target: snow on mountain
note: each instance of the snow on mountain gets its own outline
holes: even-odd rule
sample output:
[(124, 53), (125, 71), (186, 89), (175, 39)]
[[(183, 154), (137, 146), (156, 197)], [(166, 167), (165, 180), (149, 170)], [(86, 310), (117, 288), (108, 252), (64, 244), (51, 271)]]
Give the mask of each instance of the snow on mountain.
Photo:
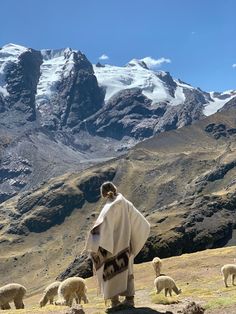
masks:
[(7, 84), (5, 81), (5, 74), (7, 70), (7, 69), (12, 63), (16, 63), (19, 62), (19, 56), (23, 53), (30, 49), (17, 45), (11, 43), (4, 46), (0, 49), (0, 93), (5, 97), (9, 95), (8, 91), (7, 90)]
[(211, 115), (215, 113), (220, 109), (229, 101), (234, 97), (236, 96), (236, 91), (230, 90), (231, 91), (226, 91), (220, 94), (219, 93), (211, 92), (209, 93), (211, 97), (212, 100), (207, 103), (204, 109), (203, 113), (207, 116)]
[(126, 66), (122, 67), (107, 65), (104, 67), (100, 67), (94, 66), (94, 71), (98, 81), (99, 85), (105, 87), (106, 89), (105, 101), (107, 101), (114, 95), (118, 92), (124, 89), (130, 88), (141, 88), (144, 95), (150, 99), (155, 103), (156, 102), (168, 101), (172, 105), (177, 105), (185, 101), (185, 97), (183, 91), (183, 87), (177, 84), (176, 92), (173, 98), (170, 94), (168, 88), (161, 78), (160, 78), (163, 74), (163, 72), (156, 72), (148, 69), (144, 62), (136, 59), (132, 59)]
[[(152, 100), (153, 103), (166, 102), (173, 106), (182, 104), (187, 100), (185, 91), (188, 90), (190, 91), (199, 90), (186, 83), (185, 83), (178, 79), (173, 79), (172, 84), (173, 93), (170, 92), (170, 84), (163, 77), (168, 76), (172, 79), (168, 72), (150, 70), (143, 60), (133, 59), (126, 66), (122, 67), (109, 65), (101, 66), (93, 66), (99, 85), (106, 89), (105, 102), (106, 102), (119, 91), (126, 89), (137, 88), (141, 88), (145, 96)], [(224, 106), (225, 103), (231, 99), (235, 95), (235, 91), (229, 91), (231, 92), (215, 93), (203, 93), (206, 101), (204, 112), (205, 115), (211, 115)]]
[[(125, 89), (141, 88), (143, 94), (151, 100), (153, 104), (164, 102), (171, 106), (183, 105), (189, 101), (190, 93), (201, 93), (204, 99), (200, 102), (204, 107), (203, 114), (207, 115), (211, 115), (221, 108), (235, 95), (235, 91), (229, 91), (221, 93), (217, 93), (213, 92), (209, 93), (203, 91), (177, 79), (173, 79), (168, 72), (160, 71), (156, 71), (149, 69), (143, 60), (133, 59), (124, 66), (117, 66), (109, 65), (101, 66), (93, 65), (93, 69), (99, 85), (106, 90), (105, 97), (105, 104), (117, 93)], [(71, 78), (75, 70), (75, 56), (78, 52), (69, 48), (56, 50), (41, 50), (42, 62), (40, 69), (40, 74), (35, 97), (35, 104), (38, 111), (45, 116), (53, 110), (52, 106), (55, 106), (55, 101), (51, 101), (58, 95), (58, 87), (61, 82)], [(4, 98), (9, 95), (6, 79), (6, 74), (10, 65), (18, 63), (22, 54), (27, 51), (33, 50), (19, 45), (11, 44), (3, 46), (0, 50), (0, 95)]]
[(50, 100), (57, 91), (58, 82), (67, 77), (70, 76), (74, 66), (74, 51), (68, 47), (67, 49), (55, 50), (40, 50), (43, 57), (43, 62), (40, 68), (41, 75), (37, 86), (36, 99), (36, 108), (41, 112), (39, 113), (44, 114), (51, 110), (50, 105)]

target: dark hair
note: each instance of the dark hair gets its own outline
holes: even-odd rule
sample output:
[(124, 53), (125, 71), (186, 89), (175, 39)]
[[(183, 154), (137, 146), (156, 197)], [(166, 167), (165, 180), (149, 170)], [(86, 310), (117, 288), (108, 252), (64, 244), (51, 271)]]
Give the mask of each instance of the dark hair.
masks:
[(116, 195), (117, 197), (117, 189), (115, 185), (111, 182), (108, 181), (108, 182), (103, 183), (101, 186), (100, 191), (101, 189), (101, 194), (103, 197), (114, 198)]

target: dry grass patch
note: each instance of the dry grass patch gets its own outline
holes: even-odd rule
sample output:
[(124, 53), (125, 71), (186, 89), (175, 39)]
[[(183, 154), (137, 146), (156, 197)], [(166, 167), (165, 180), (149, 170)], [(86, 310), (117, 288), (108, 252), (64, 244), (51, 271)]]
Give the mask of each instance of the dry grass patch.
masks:
[[(229, 280), (230, 287), (225, 289), (220, 270), (221, 266), (227, 263), (232, 263), (236, 253), (236, 247), (226, 247), (228, 248), (210, 250), (163, 259), (163, 267), (162, 272), (172, 277), (176, 282), (178, 288), (182, 289), (182, 293), (177, 296), (173, 293), (173, 297), (165, 297), (163, 291), (158, 295), (154, 289), (154, 281), (155, 277), (151, 262), (135, 265), (134, 270), (136, 291), (135, 302), (137, 307), (149, 307), (161, 312), (169, 310), (175, 313), (183, 307), (190, 299), (202, 304), (208, 309), (209, 313), (214, 313), (214, 309), (220, 314), (227, 313), (227, 308), (232, 307), (236, 305), (236, 286), (232, 286)], [(64, 314), (66, 307), (49, 305), (44, 308), (39, 308), (38, 303), (42, 293), (38, 290), (36, 294), (29, 297), (25, 300), (25, 310), (7, 310), (3, 312), (6, 314), (35, 314), (39, 313), (52, 314)], [(88, 289), (89, 304), (82, 304), (86, 314), (104, 314), (109, 304), (105, 305), (103, 298), (97, 294), (97, 284), (95, 278), (90, 278), (85, 281)], [(222, 313), (218, 312), (222, 309)]]
[(168, 297), (170, 296), (166, 297), (165, 296), (165, 295), (161, 293), (159, 294), (154, 293), (156, 292), (151, 292), (150, 294), (151, 302), (155, 304), (162, 304), (164, 305), (175, 304), (179, 303), (179, 301), (177, 297), (176, 296)]

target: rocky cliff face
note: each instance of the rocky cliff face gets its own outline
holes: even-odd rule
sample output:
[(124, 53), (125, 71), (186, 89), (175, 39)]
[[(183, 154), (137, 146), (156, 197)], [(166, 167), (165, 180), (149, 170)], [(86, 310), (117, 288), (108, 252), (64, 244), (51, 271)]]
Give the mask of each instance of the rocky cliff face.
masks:
[(236, 108), (236, 97), (233, 97), (232, 99), (225, 103), (225, 105), (220, 109), (218, 110), (221, 111), (227, 110), (234, 109)]
[[(71, 129), (79, 123), (99, 110), (102, 105), (104, 97), (104, 93), (102, 89), (98, 87), (97, 81), (91, 64), (82, 52), (72, 51), (70, 48), (59, 52), (45, 51), (43, 53), (43, 63), (41, 67), (42, 74), (39, 82), (36, 100), (37, 108), (40, 114), (40, 124), (52, 130), (67, 128)], [(53, 73), (50, 72), (54, 70), (57, 75), (56, 79), (53, 81)], [(55, 65), (56, 61), (59, 63)]]
[(1, 76), (0, 99), (1, 125), (7, 128), (12, 128), (14, 125), (19, 126), (29, 121), (37, 121), (37, 125), (48, 128), (52, 130), (56, 130), (68, 127), (72, 128), (81, 121), (94, 113), (101, 108), (103, 102), (104, 96), (103, 90), (98, 87), (97, 81), (94, 75), (92, 65), (80, 51), (74, 51), (70, 49), (55, 51), (49, 50), (37, 51), (19, 46), (10, 44), (3, 47), (0, 51)]
[(9, 45), (8, 49), (4, 49), (0, 50), (2, 85), (0, 91), (2, 91), (0, 104), (1, 110), (1, 126), (12, 128), (13, 124), (20, 126), (30, 121), (36, 121), (35, 95), (40, 75), (40, 66), (42, 62), (42, 57), (40, 52), (34, 50), (21, 47), (14, 49), (14, 46)]
[[(137, 140), (148, 138), (158, 133), (175, 129), (192, 123), (204, 117), (202, 111), (205, 100), (199, 92), (195, 91), (191, 92), (187, 100), (181, 105), (172, 106), (165, 102), (156, 103), (154, 105), (150, 99), (143, 95), (142, 90), (138, 88), (133, 88), (120, 91), (111, 98), (96, 114), (89, 118), (80, 125), (82, 130), (88, 129), (91, 134), (107, 137), (115, 138), (119, 140), (125, 137), (135, 138)], [(187, 96), (190, 91), (186, 91)]]
[(118, 67), (107, 65), (101, 65), (93, 66), (82, 52), (70, 49), (50, 50), (37, 50), (12, 44), (0, 48), (0, 136), (10, 139), (0, 150), (0, 202), (6, 200), (19, 192), (34, 188), (50, 178), (69, 171), (78, 171), (107, 158), (115, 157), (124, 152), (139, 142), (156, 134), (176, 129), (195, 122), (223, 107), (227, 103), (224, 108), (231, 108), (235, 97), (235, 91), (220, 93), (208, 93), (193, 87), (183, 81), (174, 79), (168, 72), (150, 70), (142, 60), (131, 60), (125, 67)]
[(62, 172), (79, 170), (91, 164), (90, 160), (100, 155), (81, 152), (88, 147), (87, 141), (79, 140), (77, 144), (71, 133), (77, 125), (100, 109), (103, 103), (104, 95), (103, 89), (99, 87), (91, 64), (81, 52), (68, 49), (56, 51), (49, 50), (37, 51), (20, 46), (10, 44), (3, 47), (0, 51), (0, 133), (2, 137), (10, 139), (2, 148), (0, 154), (0, 202), (10, 198), (21, 190), (27, 190), (39, 185), (44, 181)]
[[(84, 54), (69, 48), (58, 50), (43, 50), (39, 51), (12, 44), (3, 47), (0, 51), (0, 127), (13, 129), (17, 127), (27, 127), (31, 129), (37, 127), (45, 128), (55, 133), (61, 130), (68, 132), (78, 133), (81, 129), (81, 125), (89, 123), (89, 129), (95, 136), (115, 138), (121, 140), (124, 136), (134, 138), (138, 140), (149, 137), (156, 133), (188, 125), (204, 116), (215, 112), (236, 95), (234, 91), (223, 93), (208, 93), (201, 90), (179, 80), (174, 79), (168, 72), (149, 70), (145, 63), (138, 60), (131, 60), (125, 67), (106, 66), (92, 66)], [(32, 122), (29, 126), (27, 122)]]

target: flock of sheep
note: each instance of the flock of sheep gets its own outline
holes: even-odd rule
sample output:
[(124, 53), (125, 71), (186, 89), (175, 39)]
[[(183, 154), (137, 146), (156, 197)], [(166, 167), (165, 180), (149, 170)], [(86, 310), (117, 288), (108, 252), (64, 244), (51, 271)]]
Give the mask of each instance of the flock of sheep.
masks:
[[(71, 277), (61, 282), (57, 281), (52, 283), (44, 290), (44, 294), (39, 303), (40, 307), (44, 306), (48, 303), (53, 304), (54, 298), (57, 296), (59, 300), (54, 303), (57, 305), (63, 305), (72, 306), (74, 298), (77, 304), (82, 302), (88, 303), (87, 292), (87, 288), (84, 279), (79, 277)], [(11, 308), (9, 303), (14, 302), (16, 309), (23, 309), (24, 307), (23, 299), (26, 293), (26, 288), (19, 284), (15, 283), (11, 283), (4, 286), (0, 288), (0, 307), (3, 311)], [(181, 293), (181, 289), (178, 288), (173, 278), (172, 277), (161, 274), (162, 261), (159, 257), (155, 257), (152, 262), (156, 277), (154, 281), (154, 285), (156, 289), (156, 293), (160, 293), (163, 289), (166, 297), (168, 293), (171, 297), (173, 290), (177, 295)], [(228, 287), (227, 280), (229, 276), (232, 276), (232, 282), (233, 286), (236, 274), (236, 264), (226, 264), (220, 269), (223, 275), (223, 279), (226, 287)]]
[[(39, 303), (40, 307), (44, 306), (48, 303), (53, 304), (54, 298), (58, 295), (58, 301), (54, 303), (57, 305), (65, 305), (72, 306), (74, 298), (77, 304), (83, 302), (88, 304), (88, 299), (86, 294), (87, 290), (84, 279), (79, 277), (71, 277), (61, 282), (57, 281), (51, 284), (44, 290), (44, 294)], [(9, 302), (14, 302), (16, 309), (23, 309), (24, 307), (23, 299), (26, 293), (26, 288), (20, 284), (12, 283), (0, 288), (0, 307), (2, 310), (11, 309)]]
[[(168, 293), (168, 291), (170, 296), (172, 296), (172, 289), (178, 296), (182, 291), (176, 285), (174, 279), (168, 276), (161, 274), (161, 272), (162, 262), (160, 258), (156, 257), (152, 260), (152, 264), (155, 272), (156, 277), (154, 281), (154, 285), (156, 289), (156, 294), (160, 293), (164, 288), (165, 294), (166, 297)], [(226, 287), (228, 287), (227, 281), (229, 276), (232, 276), (232, 285), (234, 285), (234, 281), (236, 276), (236, 264), (225, 264), (221, 269), (221, 273), (223, 274), (223, 278), (225, 286)]]

